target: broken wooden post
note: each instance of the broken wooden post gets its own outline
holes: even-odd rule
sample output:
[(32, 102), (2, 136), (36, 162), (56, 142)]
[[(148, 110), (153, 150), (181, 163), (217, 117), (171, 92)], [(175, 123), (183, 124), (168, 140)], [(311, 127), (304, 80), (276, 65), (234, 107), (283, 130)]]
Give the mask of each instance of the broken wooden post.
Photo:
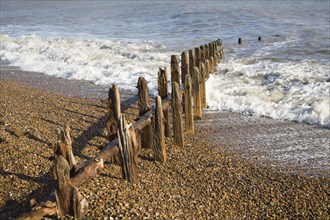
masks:
[(172, 87), (172, 94), (173, 92), (172, 99), (172, 104), (173, 124), (173, 128), (174, 142), (177, 146), (182, 147), (184, 146), (183, 128), (182, 121), (182, 115), (181, 96), (179, 90), (179, 84), (175, 82), (173, 82)]
[(194, 67), (194, 69), (192, 77), (193, 96), (194, 102), (194, 118), (198, 120), (201, 120), (202, 118), (201, 99), (200, 94), (200, 81), (199, 77), (200, 75), (199, 71), (197, 67)]
[[(139, 116), (143, 115), (150, 110), (150, 103), (149, 92), (147, 84), (147, 82), (143, 77), (139, 77), (137, 86), (138, 90), (138, 98)], [(153, 133), (151, 124), (149, 124), (142, 130), (141, 135), (141, 147), (145, 148), (149, 148), (152, 149), (153, 147)]]
[[(168, 98), (168, 87), (167, 72), (167, 68), (165, 67), (163, 71), (160, 67), (158, 74), (158, 95), (163, 99)], [(163, 113), (164, 113), (165, 132), (166, 137), (169, 137), (170, 135), (170, 121), (169, 112), (169, 108), (165, 108)]]
[(191, 76), (193, 72), (193, 68), (195, 67), (195, 59), (194, 52), (193, 50), (189, 50), (189, 73)]
[(120, 151), (121, 160), (122, 168), (122, 172), (123, 178), (127, 180), (131, 183), (136, 183), (137, 181), (137, 157), (135, 154), (135, 150), (133, 150), (137, 147), (133, 145), (137, 142), (133, 139), (132, 138), (131, 132), (129, 128), (133, 124), (127, 125), (127, 124), (124, 116), (122, 114), (119, 121), (118, 136), (118, 144)]
[(180, 86), (180, 77), (179, 64), (179, 60), (178, 55), (172, 55), (171, 58), (171, 82), (177, 82)]
[(189, 75), (189, 55), (188, 51), (184, 51), (181, 55), (181, 82), (184, 83), (185, 79), (185, 77), (188, 73)]
[(200, 48), (198, 47), (196, 47), (195, 50), (195, 67), (199, 67), (201, 60)]
[(54, 146), (54, 156), (63, 156), (68, 162), (71, 175), (72, 174), (74, 174), (76, 170), (76, 166), (77, 164), (72, 151), (72, 143), (70, 135), (70, 128), (67, 124), (64, 129), (65, 130), (57, 129), (56, 131), (58, 139), (57, 143)]
[(62, 156), (56, 156), (55, 161), (55, 170), (57, 178), (57, 184), (55, 192), (57, 210), (59, 217), (63, 217), (66, 215), (70, 215), (77, 219), (82, 219), (86, 210), (87, 202), (79, 192), (77, 188), (73, 187), (70, 181), (70, 170), (69, 165), (66, 159)]
[(205, 73), (205, 68), (204, 63), (201, 63), (200, 74), (200, 89), (201, 103), (201, 107), (203, 108), (207, 108), (206, 97), (206, 86), (205, 82), (206, 84)]
[(107, 129), (108, 137), (109, 141), (110, 141), (117, 137), (118, 124), (119, 118), (121, 114), (120, 99), (119, 91), (117, 85), (113, 84), (111, 88), (109, 90), (108, 109), (108, 116)]
[(192, 85), (191, 76), (188, 74), (186, 77), (184, 85), (184, 97), (185, 103), (184, 101), (185, 115), (185, 124), (186, 132), (189, 133), (194, 133), (194, 123), (193, 114), (192, 95)]
[(163, 113), (161, 97), (158, 95), (156, 99), (156, 106), (154, 115), (153, 119), (154, 131), (154, 156), (156, 161), (162, 162), (166, 163), (166, 155), (165, 136), (164, 132)]

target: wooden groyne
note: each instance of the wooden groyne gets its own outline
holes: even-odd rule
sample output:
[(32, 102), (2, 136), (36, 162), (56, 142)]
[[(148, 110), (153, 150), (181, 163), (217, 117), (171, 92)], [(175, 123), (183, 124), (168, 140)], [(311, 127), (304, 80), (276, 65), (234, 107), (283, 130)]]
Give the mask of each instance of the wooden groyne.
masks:
[[(109, 141), (97, 156), (78, 166), (75, 160), (72, 150), (72, 142), (70, 136), (70, 129), (67, 125), (63, 130), (57, 130), (58, 140), (54, 145), (54, 178), (56, 182), (55, 195), (47, 198), (30, 212), (20, 217), (19, 219), (40, 219), (44, 216), (58, 215), (60, 218), (69, 215), (77, 219), (83, 219), (89, 202), (79, 193), (79, 186), (88, 179), (96, 177), (102, 170), (105, 161), (110, 161), (122, 167), (122, 178), (133, 184), (138, 183), (138, 156), (141, 148), (148, 148), (153, 150), (154, 160), (165, 164), (167, 160), (166, 145), (165, 138), (173, 135), (173, 142), (178, 147), (185, 147), (184, 133), (194, 134), (194, 120), (201, 120), (203, 116), (202, 109), (207, 108), (206, 91), (205, 83), (223, 57), (222, 43), (220, 39), (184, 52), (180, 56), (176, 54), (171, 56), (171, 63), (170, 67), (171, 81), (168, 80), (168, 68), (158, 70), (158, 94), (155, 98), (155, 104), (151, 107), (147, 81), (140, 76), (137, 83), (139, 116), (134, 123), (128, 125), (122, 112), (118, 87), (114, 84), (109, 90), (107, 132)], [(171, 85), (171, 92), (169, 92), (169, 81)]]

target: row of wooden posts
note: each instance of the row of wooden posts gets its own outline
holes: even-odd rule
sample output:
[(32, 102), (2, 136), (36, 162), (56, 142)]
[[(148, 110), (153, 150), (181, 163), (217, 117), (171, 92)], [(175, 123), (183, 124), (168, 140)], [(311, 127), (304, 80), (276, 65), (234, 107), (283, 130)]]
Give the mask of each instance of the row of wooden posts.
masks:
[[(179, 147), (184, 147), (184, 126), (186, 133), (194, 134), (194, 119), (199, 120), (203, 118), (202, 109), (207, 107), (205, 82), (223, 57), (222, 43), (220, 39), (181, 53), (181, 69), (178, 55), (171, 55), (171, 96), (169, 96), (168, 85), (168, 71), (166, 67), (158, 71), (158, 95), (155, 100), (155, 105), (151, 107), (147, 82), (143, 77), (139, 77), (137, 86), (138, 90), (138, 96), (139, 118), (132, 124), (127, 124), (125, 118), (121, 113), (119, 89), (115, 84), (109, 90), (109, 104), (107, 128), (109, 142), (95, 158), (89, 160), (78, 169), (72, 151), (72, 144), (70, 136), (70, 129), (67, 125), (63, 130), (58, 130), (58, 141), (54, 146), (55, 161), (54, 166), (54, 176), (57, 182), (55, 197), (37, 207), (30, 213), (20, 219), (29, 219), (42, 216), (56, 214), (60, 216), (70, 215), (77, 219), (82, 219), (87, 208), (87, 201), (79, 192), (78, 188), (84, 180), (97, 176), (103, 168), (103, 161), (109, 160), (121, 166), (123, 178), (132, 183), (137, 183), (138, 165), (138, 155), (141, 147), (153, 149), (155, 161), (166, 163), (166, 152), (165, 137), (171, 137), (170, 116), (170, 108), (172, 114), (173, 142)], [(136, 141), (139, 134), (141, 142)], [(182, 118), (184, 111), (184, 124)]]

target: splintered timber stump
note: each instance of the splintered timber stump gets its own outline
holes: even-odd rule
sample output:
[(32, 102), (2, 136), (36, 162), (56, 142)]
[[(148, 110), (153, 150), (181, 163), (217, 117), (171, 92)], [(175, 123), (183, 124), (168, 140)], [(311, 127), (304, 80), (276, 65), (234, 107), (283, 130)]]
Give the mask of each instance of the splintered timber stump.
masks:
[(177, 82), (180, 86), (180, 75), (179, 64), (179, 60), (178, 55), (172, 55), (171, 58), (171, 81), (173, 82)]
[[(56, 144), (52, 146), (54, 146), (54, 156), (62, 156), (68, 161), (70, 172), (73, 173), (76, 171), (76, 164), (77, 164), (72, 151), (72, 143), (70, 135), (70, 128), (67, 124), (64, 129), (65, 130), (57, 129), (56, 131), (58, 140)], [(55, 178), (56, 180), (56, 175)]]
[[(160, 68), (158, 72), (158, 95), (163, 99), (167, 99), (168, 97), (168, 85), (167, 68), (165, 67), (163, 71), (161, 68)], [(170, 137), (170, 122), (169, 111), (169, 107), (163, 110), (165, 127), (165, 133), (166, 137)]]
[(117, 137), (118, 124), (120, 115), (121, 115), (120, 101), (120, 97), (119, 92), (117, 85), (113, 84), (111, 88), (109, 90), (108, 109), (108, 118), (107, 127), (108, 137), (109, 141), (110, 141)]
[(202, 119), (202, 110), (201, 105), (200, 88), (200, 75), (199, 71), (197, 67), (194, 67), (194, 69), (192, 77), (193, 98), (194, 102), (194, 115), (195, 119), (200, 120)]
[(185, 122), (186, 132), (189, 133), (194, 133), (194, 121), (193, 116), (192, 97), (192, 84), (191, 77), (188, 73), (188, 75), (186, 75), (184, 86), (184, 97), (185, 103), (184, 101), (185, 115)]
[(57, 184), (55, 192), (57, 210), (59, 217), (63, 217), (66, 215), (70, 215), (74, 217), (74, 219), (83, 219), (88, 207), (88, 204), (85, 198), (79, 193), (78, 189), (73, 186), (70, 181), (70, 170), (69, 165), (66, 159), (60, 155), (55, 158), (55, 168), (57, 179)]
[(154, 115), (153, 119), (154, 133), (154, 156), (156, 161), (162, 162), (166, 163), (166, 152), (165, 137), (164, 132), (163, 113), (161, 97), (157, 96), (156, 102), (156, 106)]
[[(150, 103), (149, 92), (147, 84), (147, 82), (143, 77), (139, 77), (137, 86), (138, 90), (138, 98), (139, 116), (143, 115), (150, 110)], [(141, 146), (144, 148), (148, 148), (152, 149), (153, 147), (153, 133), (151, 124), (149, 124), (142, 129), (141, 136)]]
[(126, 121), (124, 116), (122, 115), (120, 118), (119, 122), (118, 139), (118, 145), (120, 150), (120, 154), (122, 163), (122, 172), (123, 178), (130, 182), (131, 183), (137, 183), (138, 167), (137, 169), (138, 157), (138, 153), (137, 151), (138, 147), (136, 139), (136, 135), (134, 129), (132, 125), (127, 125)]
[(181, 55), (181, 80), (183, 84), (185, 80), (185, 76), (189, 74), (189, 53), (188, 51), (184, 51)]
[(207, 108), (206, 97), (206, 86), (205, 71), (205, 67), (203, 63), (201, 63), (200, 72), (200, 89), (201, 103), (201, 107), (203, 108)]
[(174, 142), (177, 146), (182, 147), (184, 146), (183, 128), (182, 121), (182, 115), (181, 96), (179, 90), (179, 84), (175, 82), (171, 85), (173, 86), (172, 107), (173, 113), (172, 111), (173, 117), (173, 126)]

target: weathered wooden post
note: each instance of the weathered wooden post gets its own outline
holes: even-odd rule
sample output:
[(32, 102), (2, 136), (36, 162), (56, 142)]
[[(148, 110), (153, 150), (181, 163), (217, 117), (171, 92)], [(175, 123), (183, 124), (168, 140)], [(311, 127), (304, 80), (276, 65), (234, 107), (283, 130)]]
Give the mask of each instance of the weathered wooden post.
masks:
[(188, 51), (184, 51), (181, 55), (181, 81), (183, 84), (185, 80), (185, 76), (189, 74), (189, 55)]
[(205, 59), (209, 59), (209, 51), (208, 46), (206, 43), (204, 46)]
[(57, 184), (55, 192), (56, 201), (57, 205), (57, 210), (59, 217), (63, 217), (66, 215), (70, 215), (74, 217), (74, 219), (82, 219), (88, 206), (86, 199), (80, 194), (77, 188), (73, 187), (70, 181), (70, 169), (69, 164), (64, 157), (60, 155), (55, 157), (55, 170), (57, 178)]
[(210, 61), (210, 56), (211, 58), (213, 54), (212, 53), (212, 45), (210, 42), (208, 45), (208, 53), (209, 59)]
[(207, 108), (206, 97), (206, 87), (205, 82), (206, 84), (205, 75), (205, 67), (203, 63), (201, 63), (200, 72), (200, 91), (201, 103), (201, 107), (203, 108)]
[(116, 84), (113, 84), (111, 88), (109, 90), (108, 109), (108, 117), (107, 126), (108, 140), (110, 141), (117, 137), (118, 124), (120, 115), (121, 115), (120, 98), (119, 92), (118, 88)]
[(153, 119), (154, 129), (154, 156), (156, 161), (163, 162), (165, 163), (167, 158), (166, 157), (166, 152), (165, 137), (164, 132), (163, 113), (161, 97), (158, 95), (156, 99), (156, 106), (154, 115)]
[(207, 58), (205, 61), (205, 78), (208, 79), (209, 77), (210, 72), (209, 61)]
[[(150, 103), (149, 92), (147, 84), (147, 82), (143, 77), (139, 77), (137, 86), (138, 90), (138, 98), (139, 116), (143, 115), (150, 110)], [(153, 147), (153, 133), (151, 124), (148, 125), (144, 127), (141, 133), (141, 147), (145, 148), (149, 148), (152, 149)]]
[(72, 174), (74, 174), (76, 170), (76, 164), (77, 164), (72, 151), (72, 143), (70, 135), (70, 128), (67, 124), (64, 129), (65, 130), (57, 129), (56, 131), (58, 140), (56, 144), (54, 146), (54, 156), (63, 156), (68, 162), (71, 175)]
[(180, 77), (179, 64), (179, 60), (178, 55), (172, 55), (171, 58), (171, 82), (177, 82), (180, 86)]
[(200, 47), (200, 51), (201, 57), (200, 62), (204, 63), (205, 61), (205, 52), (204, 45), (201, 45)]
[(172, 93), (173, 93), (172, 98), (173, 122), (173, 126), (174, 142), (177, 146), (182, 147), (184, 146), (183, 128), (182, 121), (182, 113), (181, 96), (179, 90), (179, 84), (175, 82), (173, 82), (172, 86), (173, 88)]
[[(163, 99), (169, 98), (168, 97), (168, 83), (167, 72), (167, 68), (165, 67), (163, 71), (161, 68), (160, 68), (158, 72), (158, 95)], [(163, 114), (164, 112), (165, 133), (165, 137), (170, 137), (170, 118), (169, 113), (170, 115), (169, 107), (165, 109), (164, 108)]]
[(210, 61), (210, 72), (212, 73), (214, 69), (215, 65), (214, 66), (215, 61), (214, 63), (214, 58), (215, 57), (211, 56)]
[(201, 60), (201, 56), (200, 49), (201, 48), (197, 47), (195, 49), (195, 67), (199, 67)]
[(136, 150), (138, 148), (134, 129), (131, 124), (127, 125), (125, 118), (122, 114), (119, 121), (118, 138), (118, 144), (120, 151), (123, 178), (127, 180), (131, 183), (136, 183), (137, 181), (137, 175), (138, 173), (137, 162), (138, 164)]
[(184, 86), (184, 97), (185, 101), (184, 105), (185, 111), (185, 124), (186, 132), (189, 133), (194, 133), (194, 121), (193, 114), (192, 95), (192, 84), (191, 77), (190, 75), (186, 75)]
[(194, 115), (195, 119), (200, 120), (202, 119), (201, 99), (200, 94), (200, 81), (199, 77), (200, 75), (199, 71), (197, 67), (194, 67), (194, 69), (192, 77), (193, 96), (194, 98)]
[(195, 57), (194, 52), (193, 50), (189, 50), (189, 74), (192, 75), (194, 66), (195, 66)]

